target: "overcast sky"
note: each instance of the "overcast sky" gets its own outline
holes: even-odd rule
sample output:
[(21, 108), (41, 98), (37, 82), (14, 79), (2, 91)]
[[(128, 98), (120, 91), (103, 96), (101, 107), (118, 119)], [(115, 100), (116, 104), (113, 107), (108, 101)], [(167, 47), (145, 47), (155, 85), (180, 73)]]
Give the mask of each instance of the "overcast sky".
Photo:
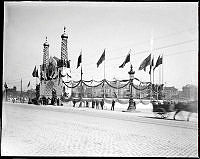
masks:
[(96, 63), (106, 48), (106, 58), (105, 65), (106, 79), (113, 80), (114, 77), (118, 79), (129, 79), (128, 71), (131, 69), (129, 63), (123, 68), (118, 68), (123, 62), (129, 50), (131, 49), (131, 62), (135, 71), (135, 76), (142, 81), (149, 81), (148, 66), (146, 72), (137, 70), (141, 63), (151, 52), (154, 56), (154, 64), (160, 54), (163, 54), (164, 63), (155, 70), (155, 82), (159, 84), (159, 69), (163, 70), (163, 82), (168, 86), (174, 86), (180, 90), (185, 84), (193, 84), (197, 85), (198, 77), (198, 3), (164, 3), (151, 2), (147, 3), (141, 2), (134, 3), (112, 2), (108, 3), (104, 2), (50, 2), (4, 2), (4, 61), (3, 80), (7, 82), (9, 87), (17, 86), (19, 90), (21, 77), (23, 81), (23, 89), (25, 89), (30, 80), (33, 88), (36, 82), (32, 76), (32, 72), (35, 66), (39, 67), (42, 63), (43, 53), (43, 44), (47, 35), (50, 46), (49, 52), (51, 56), (61, 57), (61, 36), (65, 25), (68, 36), (68, 57), (71, 61), (72, 80), (80, 80), (80, 68), (76, 69), (78, 57), (82, 48), (83, 63), (82, 61), (83, 71), (83, 79), (87, 80), (91, 79), (100, 80), (104, 78), (104, 66), (103, 62), (97, 69)]

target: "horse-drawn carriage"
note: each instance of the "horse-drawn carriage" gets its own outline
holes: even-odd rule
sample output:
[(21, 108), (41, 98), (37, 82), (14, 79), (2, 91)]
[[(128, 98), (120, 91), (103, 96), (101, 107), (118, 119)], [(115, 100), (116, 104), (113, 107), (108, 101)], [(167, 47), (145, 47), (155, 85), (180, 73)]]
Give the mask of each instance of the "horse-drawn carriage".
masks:
[(158, 101), (152, 101), (153, 109), (153, 113), (154, 111), (155, 116), (163, 119), (168, 117), (169, 116), (171, 112), (175, 112), (174, 115), (173, 119), (175, 120), (176, 115), (180, 112), (183, 111), (189, 112), (187, 117), (187, 121), (189, 121), (189, 117), (190, 117), (192, 113), (197, 113), (197, 101), (180, 102), (176, 103), (175, 102), (171, 102), (163, 101), (162, 103)]

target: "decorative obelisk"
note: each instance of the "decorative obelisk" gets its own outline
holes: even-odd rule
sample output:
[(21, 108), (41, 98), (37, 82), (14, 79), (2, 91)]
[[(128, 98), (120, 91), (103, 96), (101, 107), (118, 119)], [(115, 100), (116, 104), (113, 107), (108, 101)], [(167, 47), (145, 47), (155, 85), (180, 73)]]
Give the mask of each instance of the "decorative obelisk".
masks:
[(40, 64), (40, 74), (42, 75), (40, 79), (40, 98), (44, 96), (47, 97), (48, 93), (47, 95), (46, 89), (47, 75), (47, 69), (49, 61), (49, 43), (47, 42), (47, 38), (46, 36), (46, 40), (44, 44), (43, 45), (43, 62), (41, 66)]
[[(67, 68), (68, 58), (68, 52), (67, 43), (68, 37), (66, 33), (65, 34), (66, 27), (64, 27), (64, 32), (61, 36), (62, 41), (61, 42), (61, 55), (62, 67), (63, 65), (62, 70), (62, 75), (64, 75), (64, 77), (62, 77), (62, 81), (66, 82), (67, 81), (69, 80), (69, 76), (68, 76), (70, 73), (70, 68)], [(64, 98), (66, 98), (71, 96), (71, 89), (67, 87), (64, 84), (62, 89), (63, 91), (63, 95), (66, 94), (68, 95)]]
[(44, 44), (42, 45), (44, 46), (43, 51), (43, 63), (44, 71), (45, 77), (47, 72), (47, 67), (49, 60), (49, 45), (47, 41), (47, 37), (46, 36), (46, 40)]

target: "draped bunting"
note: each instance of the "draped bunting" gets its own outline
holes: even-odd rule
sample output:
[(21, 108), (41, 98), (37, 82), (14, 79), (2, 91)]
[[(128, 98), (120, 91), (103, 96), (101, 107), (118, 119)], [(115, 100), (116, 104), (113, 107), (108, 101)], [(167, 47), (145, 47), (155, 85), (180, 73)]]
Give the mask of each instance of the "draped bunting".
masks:
[[(108, 81), (104, 79), (104, 80), (98, 82), (102, 82), (98, 84), (93, 86), (91, 85), (86, 84), (86, 82), (92, 82), (93, 80), (88, 81), (84, 81), (84, 79), (82, 82), (85, 86), (90, 87), (97, 87), (101, 85), (102, 85), (103, 88), (104, 84), (105, 83), (109, 84), (107, 85), (115, 89), (121, 89), (125, 87), (129, 84), (130, 84), (130, 81), (129, 81), (125, 84), (122, 86), (118, 86), (118, 87), (111, 85)], [(68, 83), (72, 82), (72, 81), (64, 82), (63, 82), (66, 86), (70, 88), (74, 88), (78, 86), (80, 84), (81, 80), (79, 81), (73, 81), (73, 82), (77, 83), (79, 83), (74, 86), (69, 86), (65, 84)], [(143, 88), (139, 88), (133, 84), (132, 85), (135, 89), (143, 91), (141, 90), (143, 90), (147, 89), (150, 85), (151, 83), (150, 82), (146, 82), (146, 84), (149, 84), (147, 86)], [(141, 82), (140, 85), (141, 87)]]
[(134, 78), (135, 80), (140, 81), (138, 78)]
[(80, 83), (82, 81), (79, 81), (77, 85), (73, 86), (69, 86), (63, 81), (64, 84), (69, 88), (73, 88), (77, 87)]
[(120, 89), (126, 87), (129, 83), (129, 82), (124, 85), (125, 86), (117, 87), (113, 86), (109, 84), (107, 80), (104, 81), (111, 87), (116, 89)]
[(87, 82), (93, 82), (93, 80), (86, 81), (84, 80), (82, 81)]
[(87, 85), (83, 80), (83, 84), (87, 86), (88, 87), (97, 87), (101, 85), (103, 85), (101, 84), (105, 82), (103, 81), (99, 84), (95, 86), (91, 86)]
[(67, 83), (73, 83), (71, 82), (76, 83), (77, 83), (81, 81), (82, 80), (77, 81), (73, 81), (71, 80), (69, 81), (64, 82)]
[(148, 85), (145, 87), (141, 89), (136, 87), (133, 83), (132, 86), (137, 90), (144, 90), (148, 88), (150, 86)]

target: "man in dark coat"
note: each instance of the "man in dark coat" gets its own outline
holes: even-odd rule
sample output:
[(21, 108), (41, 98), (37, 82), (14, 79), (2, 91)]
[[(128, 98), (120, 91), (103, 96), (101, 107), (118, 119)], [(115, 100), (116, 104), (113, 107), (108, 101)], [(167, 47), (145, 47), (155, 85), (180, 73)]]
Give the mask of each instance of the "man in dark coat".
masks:
[(95, 106), (95, 102), (96, 101), (92, 100), (92, 108), (96, 107)]
[(113, 98), (112, 103), (111, 110), (113, 110), (114, 112), (115, 100)]
[(100, 101), (96, 100), (96, 109), (99, 109), (99, 102)]
[(73, 107), (75, 107), (76, 102), (74, 98), (73, 103)]
[(101, 107), (103, 111), (104, 102), (103, 98), (100, 104), (101, 104)]

